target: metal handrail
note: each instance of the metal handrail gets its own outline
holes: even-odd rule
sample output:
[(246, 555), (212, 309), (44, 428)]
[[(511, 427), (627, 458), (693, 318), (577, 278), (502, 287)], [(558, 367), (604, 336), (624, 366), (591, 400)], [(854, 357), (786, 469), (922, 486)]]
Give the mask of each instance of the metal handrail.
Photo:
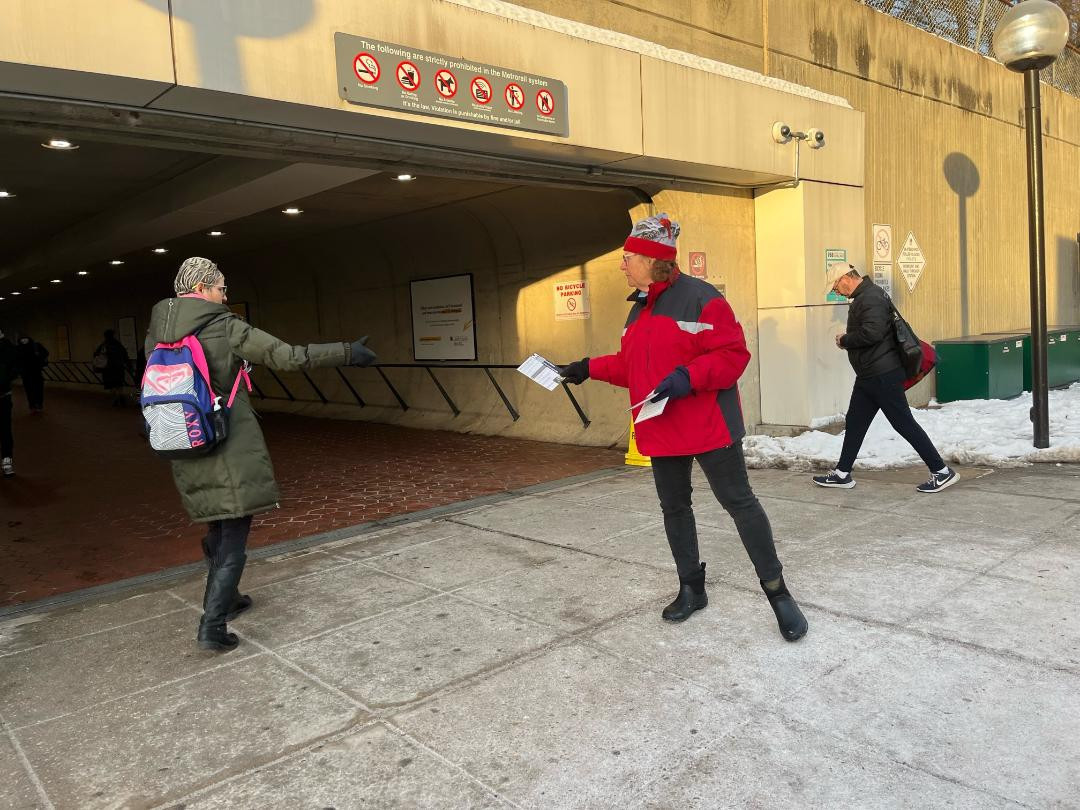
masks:
[[(409, 405), (387, 375), (385, 369), (424, 369), (455, 418), (461, 414), (460, 409), (434, 372), (441, 369), (462, 370), (470, 369), (484, 372), (513, 420), (517, 421), (521, 415), (493, 374), (492, 370), (517, 370), (517, 365), (506, 364), (423, 363), (387, 363), (371, 365), (380, 376), (403, 412), (409, 410)], [(59, 383), (101, 385), (101, 375), (88, 361), (54, 360), (43, 371), (43, 376), (47, 381)], [(304, 369), (299, 371), (317, 398), (307, 400), (295, 394), (274, 370), (263, 366), (285, 396), (270, 396), (253, 381), (253, 392), (263, 400), (285, 399), (291, 402), (302, 401), (333, 404)], [(589, 428), (591, 421), (567, 385), (563, 382), (562, 387), (584, 428)], [(359, 407), (367, 407), (366, 401), (362, 398), (344, 372), (344, 368), (335, 368), (338, 375), (350, 392)], [(126, 368), (126, 375), (137, 388), (138, 382), (133, 370)]]

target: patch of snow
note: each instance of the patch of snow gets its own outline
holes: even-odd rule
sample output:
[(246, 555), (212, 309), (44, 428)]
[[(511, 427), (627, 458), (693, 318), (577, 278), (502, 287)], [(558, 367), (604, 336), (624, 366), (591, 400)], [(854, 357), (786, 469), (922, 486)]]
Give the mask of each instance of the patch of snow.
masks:
[[(1038, 462), (1080, 462), (1080, 382), (1065, 390), (1053, 390), (1049, 392), (1050, 448), (1038, 450), (1032, 446), (1032, 424), (1029, 417), (1032, 400), (1030, 392), (1011, 400), (972, 400), (951, 402), (932, 409), (914, 409), (913, 413), (947, 463), (1000, 467), (1021, 466)], [(793, 469), (832, 468), (840, 457), (844, 434), (834, 435), (813, 429), (794, 437), (778, 438), (760, 435), (747, 436), (743, 443), (747, 464), (751, 468), (789, 468)], [(859, 454), (855, 469), (891, 469), (922, 464), (920, 458), (879, 413), (870, 427)], [(833, 420), (816, 420), (815, 428)]]

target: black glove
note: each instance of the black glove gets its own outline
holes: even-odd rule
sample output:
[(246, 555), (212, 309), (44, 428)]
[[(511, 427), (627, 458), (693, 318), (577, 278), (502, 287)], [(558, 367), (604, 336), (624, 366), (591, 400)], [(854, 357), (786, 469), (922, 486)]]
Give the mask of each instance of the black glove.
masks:
[(371, 350), (364, 345), (368, 339), (368, 335), (350, 343), (350, 359), (348, 365), (353, 366), (368, 366), (376, 361), (377, 355)]
[(565, 366), (560, 367), (560, 376), (563, 377), (564, 381), (575, 385), (580, 385), (590, 377), (589, 368), (589, 364), (590, 358), (586, 357), (581, 360), (571, 363)]
[(687, 396), (692, 393), (692, 389), (688, 370), (683, 366), (678, 366), (655, 387), (655, 395), (649, 400), (654, 403), (666, 397), (673, 400)]

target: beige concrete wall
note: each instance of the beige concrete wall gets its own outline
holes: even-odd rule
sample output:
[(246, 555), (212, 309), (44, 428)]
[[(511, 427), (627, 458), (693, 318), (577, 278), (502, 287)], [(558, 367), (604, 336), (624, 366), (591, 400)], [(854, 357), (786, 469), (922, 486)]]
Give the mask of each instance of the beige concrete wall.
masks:
[[(682, 224), (681, 250), (706, 252), (710, 281), (724, 287), (757, 358), (753, 201), (746, 192), (711, 195), (665, 192), (647, 207), (626, 193), (593, 193), (522, 187), (369, 225), (337, 231), (225, 260), (231, 302), (247, 301), (253, 323), (292, 343), (353, 339), (366, 333), (383, 363), (412, 363), (410, 280), (470, 272), (474, 277), (478, 362), (516, 365), (534, 351), (560, 362), (617, 351), (628, 307), (626, 282), (619, 270), (622, 245), (633, 219), (664, 209)], [(455, 419), (426, 373), (416, 369), (388, 369), (387, 373), (411, 408), (403, 413), (375, 370), (358, 368), (347, 374), (369, 407), (264, 403), (263, 407), (436, 428), (601, 445), (624, 442), (628, 424), (626, 391), (593, 381), (573, 390), (594, 424), (584, 429), (562, 391), (547, 392), (511, 369), (494, 372), (522, 418), (515, 423), (482, 371), (444, 370), (438, 376), (463, 413)], [(126, 315), (135, 315), (144, 331), (150, 306), (171, 288), (171, 274), (162, 272), (105, 295), (53, 300), (6, 329), (27, 329), (53, 351), (57, 324), (69, 326), (73, 358), (88, 360), (102, 330)], [(588, 320), (555, 320), (553, 284), (569, 279), (589, 281), (592, 315)], [(758, 422), (758, 367), (755, 359), (744, 375), (740, 386), (748, 422)], [(310, 374), (332, 401), (349, 404), (352, 396), (333, 370), (316, 370)], [(288, 387), (306, 397), (314, 396), (300, 374), (281, 374)], [(254, 377), (267, 393), (281, 394), (268, 373), (259, 369)]]
[[(712, 55), (848, 99), (865, 117), (865, 235), (874, 223), (892, 224), (897, 249), (912, 231), (926, 255), (927, 266), (914, 292), (909, 292), (898, 267), (894, 268), (895, 299), (923, 338), (933, 339), (1027, 325), (1029, 319), (1026, 184), (1021, 78), (996, 63), (850, 0), (747, 0), (737, 3), (689, 3), (696, 9), (670, 12), (670, 4), (640, 0), (583, 4), (556, 0), (521, 0), (523, 5), (639, 35), (645, 30), (659, 43), (680, 48), (693, 41)], [(1076, 186), (1080, 171), (1080, 100), (1043, 85), (1049, 321), (1080, 322), (1080, 275), (1076, 244), (1080, 215)], [(925, 402), (933, 393), (931, 381), (914, 388), (911, 399)]]
[(145, 104), (174, 82), (168, 0), (94, 0), (90, 2), (73, 2), (69, 0), (19, 0), (0, 4), (0, 85), (16, 92), (138, 104)]

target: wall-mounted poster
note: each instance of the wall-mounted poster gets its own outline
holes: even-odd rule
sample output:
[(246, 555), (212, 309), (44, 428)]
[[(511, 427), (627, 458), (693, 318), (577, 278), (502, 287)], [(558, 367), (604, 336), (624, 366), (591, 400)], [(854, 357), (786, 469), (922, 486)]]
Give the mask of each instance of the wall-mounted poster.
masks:
[(249, 310), (248, 302), (245, 301), (241, 302), (229, 303), (228, 308), (234, 313), (244, 320), (250, 323)]
[(68, 326), (59, 324), (56, 328), (56, 350), (53, 355), (53, 359), (58, 360), (70, 360), (70, 348)]
[(472, 274), (413, 281), (410, 286), (414, 350), (414, 360), (477, 360), (476, 347)]

